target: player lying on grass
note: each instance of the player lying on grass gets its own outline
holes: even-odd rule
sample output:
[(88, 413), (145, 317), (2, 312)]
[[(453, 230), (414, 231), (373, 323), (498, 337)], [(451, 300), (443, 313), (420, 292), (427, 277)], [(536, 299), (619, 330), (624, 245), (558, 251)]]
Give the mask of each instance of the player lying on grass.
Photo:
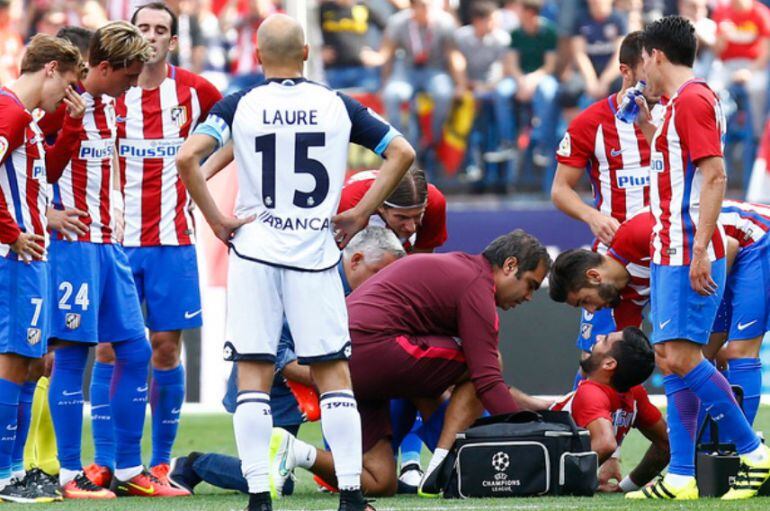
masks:
[[(569, 411), (578, 426), (589, 429), (591, 437), (591, 448), (599, 455), (600, 471), (600, 492), (625, 492), (637, 490), (655, 477), (668, 463), (670, 454), (665, 422), (657, 408), (651, 404), (646, 391), (641, 385), (650, 375), (654, 369), (654, 352), (647, 338), (642, 331), (634, 327), (629, 327), (620, 332), (614, 332), (608, 335), (599, 335), (590, 355), (580, 362), (586, 379), (578, 385), (577, 389), (555, 404), (552, 409)], [(619, 460), (612, 456), (617, 450), (632, 427), (636, 428), (652, 442), (640, 463), (628, 476), (622, 478)]]
[[(355, 236), (343, 251), (343, 257), (338, 267), (346, 296), (386, 266), (406, 255), (398, 239), (389, 229), (370, 225)], [(294, 348), (294, 342), (288, 324), (284, 323), (276, 359), (276, 374), (270, 394), (274, 424), (296, 436), (303, 421), (297, 400), (285, 383), (288, 379), (307, 385), (313, 385), (309, 367), (298, 364)], [(213, 453), (202, 453), (194, 452), (187, 456), (173, 459), (169, 479), (174, 485), (192, 491), (197, 484), (204, 481), (214, 486), (248, 493), (248, 484), (240, 469), (241, 461), (236, 457)], [(236, 379), (237, 372), (235, 365), (228, 383), (227, 395), (223, 401), (228, 411), (233, 413), (237, 394)], [(290, 494), (293, 481), (289, 477), (281, 487), (270, 487), (275, 496)], [(314, 403), (317, 407), (317, 396)]]
[[(523, 407), (541, 409), (549, 405), (506, 385), (501, 372), (498, 335), (499, 319), (496, 308), (507, 310), (531, 298), (548, 272), (550, 259), (543, 244), (519, 229), (496, 239), (479, 256), (461, 253), (413, 255), (378, 273), (347, 299), (353, 348), (350, 364), (352, 381), (362, 420), (364, 471), (362, 475), (362, 488), (367, 495), (393, 495), (398, 485), (391, 442), (390, 399), (407, 398), (414, 402), (429, 422), (444, 392), (454, 386), (442, 433), (434, 449), (434, 458), (426, 473), (427, 479), (440, 465), (458, 432), (466, 428), (486, 409), (492, 414), (514, 412)], [(298, 440), (284, 430), (275, 429), (273, 442), (280, 442), (271, 461), (271, 474), (279, 484), (297, 467), (308, 469), (331, 484), (336, 484), (331, 453)]]

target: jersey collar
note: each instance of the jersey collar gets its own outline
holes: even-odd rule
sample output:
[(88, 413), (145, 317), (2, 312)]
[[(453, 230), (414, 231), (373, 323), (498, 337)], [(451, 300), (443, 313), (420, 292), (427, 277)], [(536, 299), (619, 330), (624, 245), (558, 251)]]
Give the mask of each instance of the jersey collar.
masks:
[(302, 77), (286, 78), (275, 77), (266, 79), (265, 83), (277, 83), (281, 85), (292, 86), (296, 85), (300, 83), (307, 82), (306, 78)]

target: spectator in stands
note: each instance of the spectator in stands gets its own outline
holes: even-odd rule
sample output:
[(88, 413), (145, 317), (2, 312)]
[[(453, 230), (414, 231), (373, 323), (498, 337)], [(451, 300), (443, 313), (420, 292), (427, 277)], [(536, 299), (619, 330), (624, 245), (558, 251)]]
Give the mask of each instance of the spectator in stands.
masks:
[(184, 68), (196, 74), (200, 74), (204, 71), (207, 49), (200, 25), (198, 14), (200, 10), (200, 6), (198, 0), (166, 0), (167, 5), (178, 15), (178, 25), (177, 29), (178, 39), (177, 49), (169, 55), (171, 64)]
[(381, 30), (385, 28), (385, 20), (375, 11), (371, 11), (361, 0), (324, 0), (319, 7), (319, 15), (323, 41), (322, 55), (327, 83), (334, 89), (359, 88), (371, 93), (380, 89), (379, 70), (372, 65), (380, 64), (367, 44), (373, 24)]
[(544, 0), (518, 0), (518, 8), (520, 27), (511, 33), (511, 50), (507, 55), (505, 61), (506, 74), (513, 77), (517, 85), (516, 100), (523, 105), (532, 104), (532, 120), (531, 124), (534, 128), (532, 136), (534, 150), (531, 154), (550, 159), (556, 148), (556, 126), (558, 119), (558, 107), (554, 101), (560, 85), (553, 75), (556, 69), (557, 31), (555, 25), (540, 15)]
[[(469, 86), (477, 100), (491, 104), (497, 131), (500, 152), (509, 151), (514, 147), (514, 136), (515, 126), (512, 100), (516, 85), (512, 77), (504, 77), (501, 64), (510, 44), (511, 38), (509, 34), (496, 26), (494, 17), (496, 5), (490, 1), (481, 0), (471, 4), (469, 10), (470, 24), (456, 30), (455, 39), (457, 46), (467, 61), (466, 73)], [(478, 166), (481, 162), (475, 162)]]
[(205, 49), (202, 76), (211, 82), (221, 90), (226, 89), (228, 81), (227, 66), (227, 46), (219, 18), (212, 8), (212, 0), (198, 0), (195, 10), (201, 31), (201, 35)]
[(717, 91), (733, 84), (745, 87), (749, 95), (750, 109), (752, 116), (753, 132), (758, 136), (764, 123), (768, 80), (768, 63), (770, 59), (770, 9), (757, 0), (730, 0), (729, 3), (721, 4), (714, 12), (712, 17), (717, 24), (717, 35), (715, 49), (719, 59), (714, 65), (712, 71), (712, 83)]
[(71, 20), (67, 23), (72, 26), (81, 26), (84, 28), (94, 31), (109, 22), (105, 8), (98, 0), (89, 0), (79, 5), (79, 8), (77, 14), (80, 20)]
[(55, 35), (59, 30), (67, 25), (67, 17), (65, 12), (58, 8), (54, 8), (47, 10), (41, 10), (37, 12), (38, 16), (37, 16), (33, 25), (35, 31), (32, 35), (39, 33), (53, 35)]
[(21, 35), (17, 29), (11, 15), (11, 4), (10, 0), (0, 0), (0, 84), (7, 84), (16, 79), (18, 75), (19, 64), (24, 47)]
[(223, 28), (225, 32), (232, 31), (234, 38), (230, 61), (231, 65), (232, 78), (228, 89), (224, 95), (256, 85), (264, 81), (264, 77), (261, 66), (256, 56), (257, 38), (257, 30), (262, 21), (271, 14), (278, 11), (271, 0), (247, 0), (242, 4), (236, 0), (229, 0), (227, 5), (223, 10)]
[[(382, 77), (384, 84), (383, 99), (389, 120), (394, 127), (406, 135), (416, 147), (416, 137), (409, 137), (407, 127), (401, 118), (402, 103), (412, 100), (417, 91), (424, 91), (430, 95), (434, 103), (432, 118), (432, 143), (438, 142), (443, 124), (448, 116), (453, 97), (462, 95), (467, 89), (465, 74), (465, 60), (454, 43), (455, 20), (449, 13), (431, 7), (428, 0), (411, 0), (411, 8), (400, 12), (390, 18), (386, 27), (380, 54), (384, 62)], [(404, 51), (405, 59), (396, 66), (396, 52), (400, 49)]]
[(572, 42), (574, 61), (584, 82), (585, 91), (589, 99), (596, 100), (606, 97), (614, 89), (618, 88), (616, 82), (621, 78), (616, 64), (617, 56), (622, 38), (627, 32), (626, 25), (621, 16), (613, 10), (613, 0), (588, 0), (588, 7), (589, 17), (579, 22)]
[(714, 55), (713, 50), (716, 40), (717, 25), (712, 19), (708, 17), (708, 11), (707, 0), (679, 0), (678, 5), (680, 15), (688, 20), (694, 25), (698, 42), (698, 50), (694, 67), (695, 76), (702, 79), (708, 78), (711, 66), (714, 60)]

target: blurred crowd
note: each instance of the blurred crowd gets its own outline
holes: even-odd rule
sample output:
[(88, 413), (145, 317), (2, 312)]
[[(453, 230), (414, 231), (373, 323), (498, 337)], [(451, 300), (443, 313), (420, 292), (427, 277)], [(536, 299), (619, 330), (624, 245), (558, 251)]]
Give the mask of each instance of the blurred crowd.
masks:
[[(355, 93), (362, 101), (380, 111), (411, 140), (432, 180), (450, 191), (509, 193), (513, 191), (547, 192), (555, 168), (554, 153), (568, 122), (588, 105), (618, 90), (620, 83), (617, 54), (623, 36), (660, 16), (677, 13), (693, 21), (700, 44), (696, 72), (721, 95), (728, 120), (727, 154), (731, 188), (745, 188), (768, 112), (768, 63), (770, 55), (770, 0), (306, 0), (309, 40), (317, 50), (308, 68), (309, 77)], [(224, 91), (230, 92), (259, 83), (263, 78), (254, 52), (257, 26), (270, 13), (304, 6), (296, 0), (168, 0), (168, 5), (179, 13), (179, 45), (173, 63), (204, 75)], [(110, 19), (127, 19), (142, 0), (0, 0), (0, 84), (15, 79), (24, 42), (36, 33), (56, 33), (62, 26), (75, 25), (95, 29)], [(461, 155), (452, 165), (447, 163), (446, 146)]]

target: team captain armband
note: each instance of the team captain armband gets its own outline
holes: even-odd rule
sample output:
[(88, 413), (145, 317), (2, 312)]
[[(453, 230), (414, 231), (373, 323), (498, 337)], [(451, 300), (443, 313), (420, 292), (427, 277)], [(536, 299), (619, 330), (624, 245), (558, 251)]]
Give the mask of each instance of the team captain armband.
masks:
[(230, 140), (231, 132), (230, 128), (224, 119), (214, 114), (210, 114), (203, 123), (199, 124), (195, 129), (194, 134), (207, 135), (213, 138), (217, 141), (218, 147), (222, 147), (224, 145)]

